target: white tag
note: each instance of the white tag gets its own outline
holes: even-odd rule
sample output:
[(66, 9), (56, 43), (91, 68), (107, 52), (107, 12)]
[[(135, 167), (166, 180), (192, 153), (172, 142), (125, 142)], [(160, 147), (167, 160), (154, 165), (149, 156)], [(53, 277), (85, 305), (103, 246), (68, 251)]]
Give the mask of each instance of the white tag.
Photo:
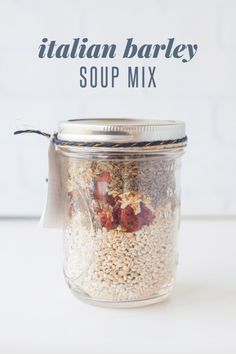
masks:
[(55, 145), (51, 140), (49, 147), (48, 156), (49, 163), (48, 180), (48, 188), (47, 199), (45, 207), (42, 215), (40, 221), (40, 225), (47, 228), (62, 228), (64, 221), (64, 212), (62, 190), (62, 185), (60, 175), (60, 171), (58, 157), (56, 152)]

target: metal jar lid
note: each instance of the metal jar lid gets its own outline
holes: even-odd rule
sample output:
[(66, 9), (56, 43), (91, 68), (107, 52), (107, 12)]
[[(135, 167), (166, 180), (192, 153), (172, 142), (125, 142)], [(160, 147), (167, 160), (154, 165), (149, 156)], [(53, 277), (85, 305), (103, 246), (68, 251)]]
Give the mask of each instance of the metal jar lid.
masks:
[(174, 143), (186, 142), (185, 127), (185, 122), (166, 120), (156, 120), (134, 119), (104, 119), (98, 118), (96, 119), (79, 119), (64, 121), (59, 123), (57, 135), (58, 141), (69, 142), (69, 145), (73, 145), (73, 141), (77, 146), (76, 142), (87, 143), (94, 143), (123, 144), (149, 142), (159, 142), (163, 144), (167, 143), (176, 144)]

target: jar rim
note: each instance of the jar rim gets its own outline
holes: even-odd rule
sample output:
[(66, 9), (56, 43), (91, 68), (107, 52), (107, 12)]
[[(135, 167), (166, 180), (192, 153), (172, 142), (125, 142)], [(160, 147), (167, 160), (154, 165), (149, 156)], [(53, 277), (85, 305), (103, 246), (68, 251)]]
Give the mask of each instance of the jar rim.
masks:
[(172, 145), (178, 143), (186, 138), (185, 131), (185, 123), (181, 121), (128, 118), (93, 118), (89, 119), (76, 119), (59, 122), (57, 136), (58, 141), (68, 142), (70, 146), (74, 141), (76, 146), (79, 143), (90, 143), (125, 144), (139, 143), (160, 142), (164, 145), (168, 143)]

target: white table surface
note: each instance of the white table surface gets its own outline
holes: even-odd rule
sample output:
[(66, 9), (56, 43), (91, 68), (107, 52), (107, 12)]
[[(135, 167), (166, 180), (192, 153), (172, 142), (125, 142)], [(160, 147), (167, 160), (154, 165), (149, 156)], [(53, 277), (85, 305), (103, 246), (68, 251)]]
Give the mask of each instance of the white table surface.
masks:
[(179, 241), (180, 260), (178, 270), (177, 284), (170, 301), (140, 309), (112, 309), (95, 307), (81, 302), (72, 295), (66, 285), (62, 273), (62, 240), (61, 231), (42, 229), (38, 226), (36, 221), (19, 221), (9, 220), (0, 222), (1, 247), (0, 252), (1, 286), (0, 313), (0, 354), (29, 354), (46, 353), (55, 354), (119, 353), (140, 354), (165, 353), (193, 354), (197, 353), (236, 354), (236, 220), (186, 220), (182, 222)]

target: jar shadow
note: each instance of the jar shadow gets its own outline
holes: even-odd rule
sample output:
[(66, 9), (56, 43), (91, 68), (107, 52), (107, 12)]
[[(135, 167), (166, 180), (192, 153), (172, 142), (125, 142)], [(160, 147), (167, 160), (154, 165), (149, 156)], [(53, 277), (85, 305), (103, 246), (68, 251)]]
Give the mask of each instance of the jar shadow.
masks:
[(184, 309), (184, 311), (190, 311), (194, 309), (195, 313), (199, 310), (205, 309), (208, 311), (214, 310), (217, 308), (231, 309), (236, 312), (236, 288), (232, 286), (226, 284), (206, 283), (178, 283), (175, 287), (170, 297), (166, 300), (160, 303), (154, 304), (142, 309), (146, 311), (148, 310), (152, 312), (155, 308), (158, 311), (164, 311), (180, 309)]

